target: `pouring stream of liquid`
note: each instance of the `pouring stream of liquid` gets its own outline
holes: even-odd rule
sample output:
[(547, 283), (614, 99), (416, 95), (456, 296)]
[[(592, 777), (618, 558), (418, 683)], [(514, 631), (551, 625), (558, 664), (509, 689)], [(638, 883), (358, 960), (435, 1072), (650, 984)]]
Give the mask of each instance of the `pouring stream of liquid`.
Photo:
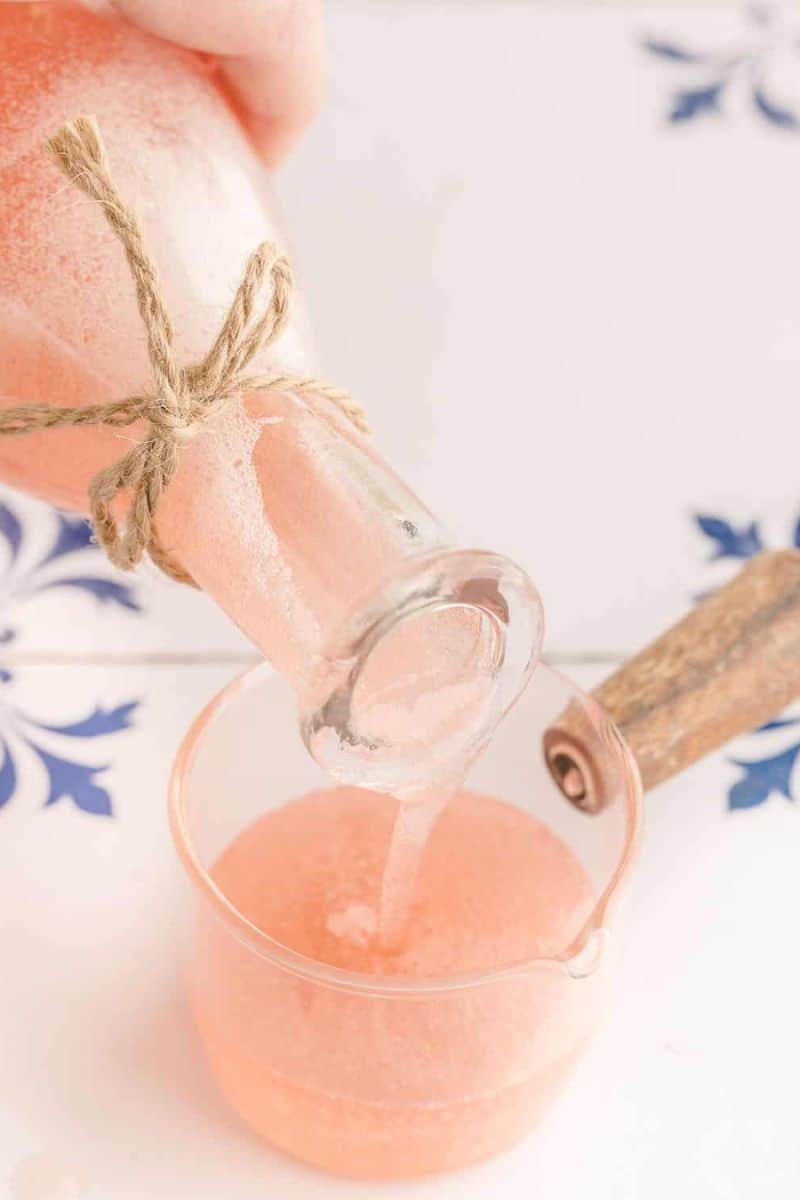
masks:
[(377, 928), (378, 939), (381, 949), (391, 952), (401, 946), (408, 924), (417, 888), (417, 883), (426, 846), (437, 820), (456, 791), (456, 785), (418, 788), (402, 797), (396, 816), (382, 881)]

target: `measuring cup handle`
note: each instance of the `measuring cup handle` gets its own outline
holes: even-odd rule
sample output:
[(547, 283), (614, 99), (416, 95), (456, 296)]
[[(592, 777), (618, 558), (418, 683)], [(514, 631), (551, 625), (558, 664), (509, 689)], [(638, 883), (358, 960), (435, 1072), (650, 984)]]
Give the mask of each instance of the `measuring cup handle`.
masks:
[(645, 789), (662, 782), (736, 736), (769, 720), (800, 694), (800, 551), (789, 550), (760, 553), (729, 584), (705, 598), (688, 615), (615, 673), (594, 692), (594, 697), (612, 718), (637, 760)]
[[(705, 598), (682, 620), (618, 670), (592, 693), (614, 722), (637, 761), (645, 790), (675, 775), (732, 738), (771, 719), (800, 694), (800, 551), (791, 550), (760, 553), (729, 584)], [(603, 798), (591, 785), (590, 773), (583, 769), (579, 741), (571, 748), (568, 712), (558, 727), (545, 734), (545, 753), (550, 769), (566, 796), (589, 811), (603, 806)]]

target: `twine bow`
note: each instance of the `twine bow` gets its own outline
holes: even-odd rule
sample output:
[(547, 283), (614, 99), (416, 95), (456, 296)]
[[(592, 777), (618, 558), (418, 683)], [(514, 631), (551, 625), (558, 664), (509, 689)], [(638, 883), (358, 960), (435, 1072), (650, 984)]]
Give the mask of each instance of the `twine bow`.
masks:
[[(332, 401), (358, 430), (369, 431), (362, 408), (347, 394), (314, 378), (277, 374), (247, 375), (247, 368), (257, 354), (276, 340), (287, 323), (293, 287), (290, 265), (271, 243), (263, 243), (250, 256), (242, 279), (214, 343), (200, 363), (178, 366), (172, 352), (173, 334), (154, 263), (146, 249), (141, 225), (114, 185), (98, 126), (92, 118), (80, 117), (64, 125), (47, 143), (58, 166), (70, 181), (99, 204), (110, 227), (123, 246), (135, 286), (137, 305), (144, 326), (154, 385), (151, 393), (78, 408), (59, 408), (44, 404), (20, 406), (0, 412), (0, 434), (17, 435), (54, 428), (99, 425), (125, 427), (144, 420), (150, 426), (145, 436), (114, 464), (99, 471), (89, 484), (89, 506), (95, 534), (113, 563), (125, 570), (133, 570), (146, 551), (160, 569), (178, 581), (195, 585), (190, 575), (160, 543), (155, 524), (158, 504), (177, 471), (182, 447), (200, 432), (207, 421), (244, 393), (272, 388), (321, 395)], [(129, 505), (119, 525), (111, 509), (120, 493), (129, 493)], [(262, 298), (268, 284), (268, 299)]]

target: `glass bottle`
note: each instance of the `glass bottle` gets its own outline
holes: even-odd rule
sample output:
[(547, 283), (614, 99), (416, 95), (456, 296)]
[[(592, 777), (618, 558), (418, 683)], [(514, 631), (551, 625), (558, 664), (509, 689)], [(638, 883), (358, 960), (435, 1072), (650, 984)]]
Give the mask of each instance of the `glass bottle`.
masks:
[[(189, 444), (159, 512), (160, 540), (290, 682), (297, 697), (302, 734), (315, 757), (340, 777), (394, 790), (449, 772), (478, 749), (521, 690), (538, 656), (542, 610), (526, 574), (500, 555), (457, 548), (441, 525), (327, 400), (261, 391), (234, 403)], [(251, 250), (263, 240), (278, 241), (263, 171), (207, 60), (153, 38), (114, 16), (54, 0), (0, 5), (0, 292), (0, 404), (78, 405), (121, 397), (148, 388), (149, 366), (127, 266), (98, 209), (67, 186), (44, 149), (45, 141), (63, 122), (85, 112), (98, 118), (119, 189), (142, 219), (174, 325), (177, 361), (196, 362), (211, 343)], [(83, 511), (92, 474), (122, 454), (133, 431), (91, 427), (0, 439), (0, 477), (69, 510)], [(256, 368), (307, 372), (296, 320)]]

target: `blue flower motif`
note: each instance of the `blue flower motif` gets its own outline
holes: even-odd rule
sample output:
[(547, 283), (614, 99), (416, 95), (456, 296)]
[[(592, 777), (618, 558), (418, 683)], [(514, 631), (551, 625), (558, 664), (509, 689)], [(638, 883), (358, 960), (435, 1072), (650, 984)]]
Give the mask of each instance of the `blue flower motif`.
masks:
[[(0, 747), (3, 757), (0, 766), (0, 809), (9, 803), (18, 788), (26, 757), (37, 759), (46, 774), (47, 788), (44, 808), (69, 800), (81, 811), (96, 816), (113, 815), (111, 793), (98, 780), (110, 765), (89, 765), (64, 752), (65, 741), (102, 738), (130, 728), (139, 702), (132, 700), (109, 709), (98, 706), (88, 715), (58, 725), (38, 720), (8, 701), (0, 701)], [(141, 611), (134, 587), (113, 577), (103, 553), (93, 544), (91, 526), (80, 518), (53, 510), (54, 532), (46, 549), (26, 564), (25, 526), (10, 496), (0, 502), (0, 537), (7, 546), (5, 570), (0, 572), (0, 646), (10, 644), (16, 635), (9, 616), (20, 602), (53, 589), (66, 588), (84, 594), (100, 604), (115, 606), (132, 613)], [(0, 667), (0, 685), (12, 682), (12, 674), (6, 667)], [(80, 565), (76, 571), (75, 558), (80, 555)]]
[[(774, 754), (750, 760), (732, 758), (727, 760), (741, 772), (739, 779), (728, 790), (728, 809), (735, 810), (755, 807), (764, 804), (774, 793), (793, 802), (792, 778), (800, 750), (800, 741), (793, 741), (787, 747)], [(710, 561), (723, 559), (746, 560), (761, 552), (765, 546), (757, 519), (739, 527), (723, 517), (703, 514), (694, 514), (694, 520), (698, 528), (713, 544)], [(800, 725), (800, 717), (784, 716), (768, 722), (752, 732), (756, 736), (770, 734)], [(790, 543), (800, 549), (800, 518), (793, 527)]]
[[(20, 519), (9, 504), (0, 500), (0, 534), (6, 541), (9, 551), (8, 567), (2, 580), (5, 603), (57, 588), (76, 589), (94, 597), (99, 603), (110, 603), (132, 611), (140, 611), (133, 586), (101, 573), (81, 574), (61, 573), (66, 559), (94, 546), (91, 527), (85, 519), (55, 511), (56, 530), (49, 548), (30, 566), (23, 568), (20, 558), (23, 542), (23, 529)], [(106, 560), (99, 552), (92, 556), (104, 570), (108, 567)]]
[(774, 756), (754, 761), (743, 761), (731, 758), (731, 763), (743, 771), (743, 775), (730, 789), (728, 795), (729, 809), (737, 809), (755, 807), (765, 802), (773, 792), (783, 796), (791, 802), (794, 798), (791, 788), (791, 777), (800, 749), (800, 742)]
[[(80, 810), (93, 815), (112, 816), (112, 802), (108, 790), (96, 782), (96, 778), (109, 768), (109, 763), (98, 766), (88, 765), (56, 753), (53, 744), (64, 738), (81, 739), (102, 737), (131, 728), (139, 701), (130, 701), (111, 709), (97, 707), (89, 716), (64, 724), (49, 724), (35, 719), (18, 707), (0, 704), (0, 745), (3, 751), (3, 761), (0, 770), (0, 809), (12, 798), (19, 780), (18, 760), (21, 750), (31, 751), (44, 768), (48, 782), (48, 793), (43, 806), (49, 807), (63, 799), (70, 799)], [(4, 683), (11, 679), (10, 672), (3, 671)]]
[(16, 790), (17, 778), (16, 764), (13, 756), (7, 744), (3, 740), (3, 751), (4, 755), (2, 767), (0, 767), (0, 807), (4, 806), (11, 798)]
[(719, 102), (723, 87), (723, 81), (718, 81), (708, 86), (676, 92), (673, 98), (672, 107), (669, 114), (669, 120), (674, 123), (689, 120), (705, 112), (719, 112)]
[(732, 84), (737, 83), (744, 86), (756, 115), (775, 129), (792, 132), (800, 131), (800, 116), (791, 108), (780, 102), (770, 94), (767, 80), (775, 51), (782, 42), (794, 53), (800, 48), (795, 34), (781, 26), (779, 9), (773, 5), (751, 4), (744, 11), (752, 33), (743, 45), (734, 51), (700, 52), (674, 41), (657, 37), (643, 37), (640, 45), (650, 55), (681, 70), (685, 83), (673, 91), (667, 120), (673, 124), (683, 124), (699, 117), (718, 115), (722, 110), (722, 100)]
[(711, 556), (711, 560), (726, 558), (749, 559), (764, 549), (758, 522), (755, 521), (738, 529), (724, 518), (701, 514), (695, 514), (694, 519), (700, 530), (716, 544)]
[(5, 729), (0, 738), (4, 753), (3, 765), (0, 769), (0, 808), (10, 799), (15, 789), (18, 775), (14, 744), (26, 746), (39, 760), (47, 773), (48, 791), (45, 806), (50, 806), (62, 799), (71, 799), (78, 808), (90, 814), (112, 816), (112, 803), (108, 790), (95, 782), (95, 778), (108, 768), (109, 764), (98, 766), (86, 765), (61, 756), (42, 744), (42, 735), (55, 734), (68, 737), (91, 738), (118, 732), (131, 727), (133, 714), (139, 702), (129, 702), (107, 711), (99, 707), (87, 718), (65, 725), (51, 725), (36, 721), (17, 708), (6, 713)]

